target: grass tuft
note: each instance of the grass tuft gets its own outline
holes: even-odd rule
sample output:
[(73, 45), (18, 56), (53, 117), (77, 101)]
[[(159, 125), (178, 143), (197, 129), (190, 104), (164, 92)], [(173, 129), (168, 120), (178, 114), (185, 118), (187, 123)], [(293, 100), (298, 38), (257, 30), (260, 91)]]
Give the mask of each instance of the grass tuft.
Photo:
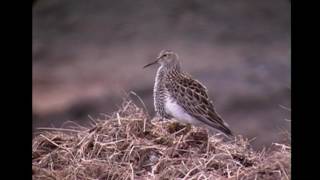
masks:
[(32, 165), (33, 179), (245, 179), (290, 179), (291, 157), (291, 149), (288, 145), (274, 143), (266, 150), (257, 152), (251, 148), (249, 140), (240, 136), (230, 141), (226, 141), (218, 136), (209, 136), (203, 128), (192, 127), (166, 121), (150, 120), (145, 112), (128, 99), (118, 111), (102, 120), (93, 120), (93, 126), (88, 128), (82, 127), (69, 129), (63, 128), (45, 128), (34, 137), (32, 149)]

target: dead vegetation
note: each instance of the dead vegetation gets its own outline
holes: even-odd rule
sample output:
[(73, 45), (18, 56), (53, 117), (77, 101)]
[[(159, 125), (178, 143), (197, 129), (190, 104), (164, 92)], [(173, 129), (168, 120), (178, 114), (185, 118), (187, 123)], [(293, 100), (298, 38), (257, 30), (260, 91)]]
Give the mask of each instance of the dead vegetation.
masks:
[(226, 141), (218, 136), (208, 136), (204, 129), (186, 126), (176, 123), (155, 120), (151, 121), (147, 114), (129, 100), (124, 102), (120, 110), (102, 120), (96, 119), (92, 128), (81, 127), (65, 129), (47, 129), (37, 134), (33, 139), (32, 162), (33, 179), (100, 179), (199, 179), (290, 179), (291, 157), (291, 147), (283, 144), (272, 144), (270, 148), (257, 152), (250, 148), (250, 141), (238, 135), (234, 140)]

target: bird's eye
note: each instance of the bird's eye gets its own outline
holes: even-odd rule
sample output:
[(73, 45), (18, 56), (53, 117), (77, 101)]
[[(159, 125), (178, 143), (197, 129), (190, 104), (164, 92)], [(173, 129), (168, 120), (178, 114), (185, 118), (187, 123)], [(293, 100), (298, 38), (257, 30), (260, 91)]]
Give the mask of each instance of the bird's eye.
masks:
[(163, 57), (167, 57), (167, 54), (164, 54)]

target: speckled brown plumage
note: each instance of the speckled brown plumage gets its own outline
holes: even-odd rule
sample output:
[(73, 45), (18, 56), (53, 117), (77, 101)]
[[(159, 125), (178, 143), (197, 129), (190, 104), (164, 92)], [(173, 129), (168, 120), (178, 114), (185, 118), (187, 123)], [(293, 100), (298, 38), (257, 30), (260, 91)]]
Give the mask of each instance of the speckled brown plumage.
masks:
[(181, 121), (197, 125), (201, 125), (209, 128), (218, 130), (231, 137), (232, 133), (228, 126), (216, 112), (212, 102), (209, 98), (207, 88), (198, 81), (194, 79), (189, 75), (181, 70), (180, 63), (178, 59), (178, 55), (172, 51), (168, 50), (162, 50), (156, 61), (145, 66), (146, 67), (158, 63), (161, 65), (157, 72), (154, 89), (154, 102), (155, 110), (160, 117), (165, 118), (174, 118)]

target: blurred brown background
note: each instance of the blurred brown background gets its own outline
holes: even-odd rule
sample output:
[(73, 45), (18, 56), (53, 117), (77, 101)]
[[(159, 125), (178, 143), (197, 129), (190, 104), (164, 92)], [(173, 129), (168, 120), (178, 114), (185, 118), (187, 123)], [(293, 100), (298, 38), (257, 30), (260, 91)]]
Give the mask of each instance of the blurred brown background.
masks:
[(84, 125), (88, 124), (88, 115), (97, 118), (103, 113), (110, 114), (119, 107), (126, 92), (135, 91), (146, 104), (150, 114), (154, 114), (152, 98), (152, 90), (156, 68), (142, 69), (142, 66), (154, 59), (162, 49), (171, 49), (177, 52), (182, 60), (182, 68), (208, 87), (210, 96), (214, 99), (217, 111), (230, 125), (237, 134), (242, 134), (250, 138), (257, 137), (253, 142), (255, 147), (260, 148), (274, 142), (283, 141), (282, 130), (290, 130), (290, 111), (283, 107), (290, 108), (290, 35), (291, 31), (290, 2), (286, 0), (245, 0), (241, 1), (227, 0), (183, 0), (179, 1), (165, 0), (114, 1), (60, 0), (38, 0), (33, 7), (33, 127), (60, 126), (67, 120), (75, 121)]

